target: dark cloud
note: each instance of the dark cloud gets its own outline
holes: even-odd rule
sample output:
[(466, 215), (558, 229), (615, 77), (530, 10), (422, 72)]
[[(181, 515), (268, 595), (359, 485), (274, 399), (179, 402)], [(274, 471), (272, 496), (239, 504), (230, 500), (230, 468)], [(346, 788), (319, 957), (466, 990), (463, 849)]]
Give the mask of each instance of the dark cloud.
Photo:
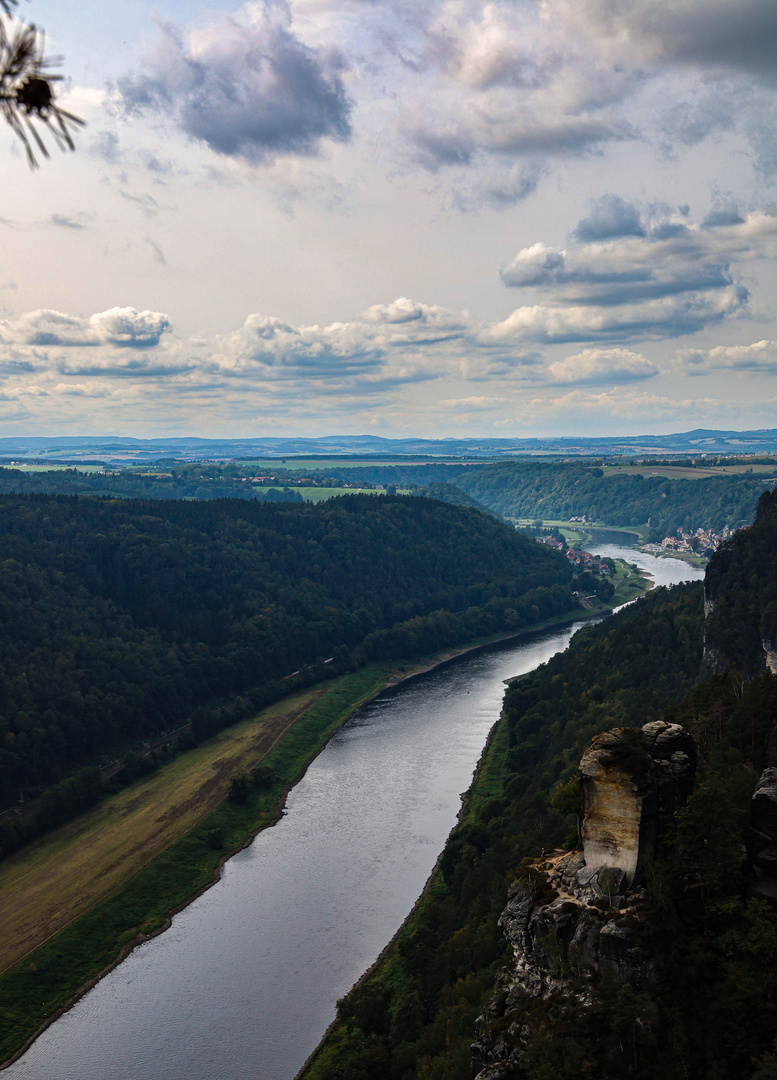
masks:
[(639, 212), (635, 206), (621, 197), (613, 194), (606, 194), (594, 202), (591, 214), (579, 222), (573, 234), (580, 242), (594, 242), (629, 236), (642, 237), (646, 235)]
[(773, 0), (738, 0), (737, 4), (726, 0), (694, 0), (681, 4), (665, 0), (640, 6), (639, 22), (646, 33), (660, 37), (667, 55), (676, 61), (696, 65), (725, 67), (757, 74), (773, 81), (777, 74), (775, 67), (775, 47), (777, 43), (777, 6)]
[(651, 227), (650, 232), (650, 239), (659, 241), (675, 239), (688, 235), (689, 231), (687, 226), (680, 222), (666, 221)]
[(324, 137), (344, 141), (350, 137), (350, 104), (342, 79), (345, 62), (338, 50), (306, 47), (290, 30), (291, 14), (284, 0), (267, 0), (253, 7), (253, 21), (243, 25), (227, 15), (198, 33), (186, 45), (178, 28), (168, 23), (160, 24), (160, 35), (142, 73), (127, 74), (117, 82), (126, 113), (156, 112), (170, 117), (188, 136), (204, 142), (217, 153), (259, 161), (287, 153), (313, 155)]
[(603, 35), (628, 42), (632, 47), (648, 49), (660, 61), (705, 69), (726, 69), (752, 74), (771, 82), (776, 80), (775, 49), (777, 42), (777, 4), (772, 0), (653, 0), (624, 0), (616, 5), (609, 0), (581, 0), (579, 14), (589, 23), (595, 23)]
[(735, 204), (731, 203), (727, 203), (713, 208), (707, 215), (702, 222), (702, 228), (709, 229), (720, 227), (740, 225), (744, 223), (745, 219), (739, 211)]

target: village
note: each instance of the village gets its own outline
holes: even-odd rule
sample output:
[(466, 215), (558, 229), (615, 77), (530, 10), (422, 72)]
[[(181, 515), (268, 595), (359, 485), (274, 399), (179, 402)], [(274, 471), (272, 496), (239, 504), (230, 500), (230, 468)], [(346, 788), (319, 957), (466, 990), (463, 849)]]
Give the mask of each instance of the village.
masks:
[[(719, 535), (710, 529), (697, 528), (694, 532), (687, 532), (678, 527), (675, 535), (668, 535), (659, 543), (647, 543), (639, 545), (640, 549), (651, 554), (678, 557), (696, 557), (709, 558), (722, 543), (734, 535), (735, 531), (726, 526)], [(538, 536), (537, 541), (565, 553), (570, 562), (579, 567), (605, 576), (612, 573), (612, 568), (597, 556), (576, 548), (568, 548), (566, 542), (553, 536)], [(570, 522), (586, 524), (586, 517), (570, 517)]]

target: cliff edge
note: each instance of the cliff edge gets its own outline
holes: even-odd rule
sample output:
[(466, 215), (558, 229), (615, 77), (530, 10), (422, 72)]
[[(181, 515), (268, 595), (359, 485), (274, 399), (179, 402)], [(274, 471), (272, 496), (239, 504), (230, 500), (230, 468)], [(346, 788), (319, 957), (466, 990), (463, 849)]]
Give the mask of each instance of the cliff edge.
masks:
[(660, 918), (644, 885), (654, 862), (660, 858), (673, 816), (691, 794), (696, 766), (696, 746), (690, 735), (679, 725), (658, 721), (637, 729), (617, 728), (595, 737), (580, 764), (583, 851), (554, 852), (524, 868), (512, 886), (499, 925), (513, 952), (513, 963), (498, 976), (495, 994), (477, 1025), (478, 1037), (472, 1048), (472, 1075), (479, 1080), (512, 1080), (522, 1075), (522, 1058), (543, 1034), (547, 1024), (564, 1022), (593, 1000), (596, 987), (603, 979), (652, 998), (663, 989), (666, 945)]

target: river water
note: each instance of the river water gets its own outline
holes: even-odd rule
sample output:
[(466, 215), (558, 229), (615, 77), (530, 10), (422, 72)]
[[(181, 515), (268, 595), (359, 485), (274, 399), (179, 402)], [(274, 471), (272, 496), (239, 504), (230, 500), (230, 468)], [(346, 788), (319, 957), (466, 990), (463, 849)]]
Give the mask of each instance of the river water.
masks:
[[(372, 963), (408, 914), (444, 846), (490, 729), (499, 714), (506, 678), (530, 671), (566, 646), (579, 624), (461, 658), (368, 703), (333, 738), (289, 796), (285, 816), (225, 865), (221, 880), (176, 917), (168, 931), (141, 946), (43, 1034), (3, 1076), (9, 1080), (292, 1080), (334, 1017), (335, 1003)], [(610, 544), (592, 545), (599, 554), (626, 558), (650, 571), (657, 584), (671, 584), (703, 576), (695, 567)]]

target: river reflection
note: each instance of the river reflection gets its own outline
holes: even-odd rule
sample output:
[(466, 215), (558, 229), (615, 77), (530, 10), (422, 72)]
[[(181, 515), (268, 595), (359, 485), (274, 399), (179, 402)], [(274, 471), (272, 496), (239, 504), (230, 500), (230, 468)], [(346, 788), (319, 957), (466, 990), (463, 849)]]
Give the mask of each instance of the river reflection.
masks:
[[(143, 945), (52, 1026), (4, 1076), (20, 1080), (291, 1080), (319, 1041), (335, 1010), (335, 1003), (373, 961), (402, 922), (422, 888), (450, 831), (488, 732), (499, 713), (506, 678), (531, 670), (567, 646), (577, 625), (461, 659), (368, 704), (335, 736), (290, 795), (284, 818), (226, 864), (221, 881), (174, 918), (171, 930)], [(619, 554), (650, 569), (659, 585), (701, 576), (695, 568), (610, 545), (595, 547), (601, 555)]]

